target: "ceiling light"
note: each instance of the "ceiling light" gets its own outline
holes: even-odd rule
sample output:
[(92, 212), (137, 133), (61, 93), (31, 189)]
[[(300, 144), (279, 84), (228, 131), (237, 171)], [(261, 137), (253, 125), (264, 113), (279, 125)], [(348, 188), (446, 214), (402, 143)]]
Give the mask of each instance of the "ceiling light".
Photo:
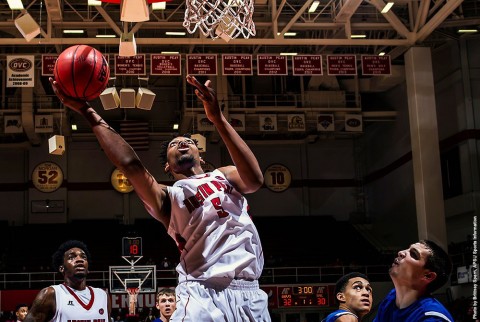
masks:
[(166, 55), (173, 54), (179, 54), (179, 52), (169, 51), (163, 51), (160, 53)]
[(382, 56), (386, 55), (385, 54), (385, 52), (381, 52), (377, 55)]
[(155, 10), (165, 10), (166, 8), (166, 2), (164, 1), (160, 2), (153, 2), (152, 5), (152, 9)]
[(88, 0), (88, 6), (101, 6), (102, 2), (103, 1), (95, 0)]
[[(288, 32), (284, 33), (284, 36), (296, 36), (297, 33), (295, 32)], [(277, 33), (277, 35), (279, 35), (282, 33)]]
[(310, 13), (311, 13), (315, 12), (320, 3), (320, 1), (313, 1), (313, 2), (310, 7), (308, 11)]
[(350, 37), (353, 39), (354, 38), (366, 38), (366, 35), (364, 34), (359, 34), (353, 35), (353, 33)]
[(387, 2), (387, 3), (381, 11), (382, 14), (384, 14), (388, 12), (389, 10), (390, 12), (390, 10), (394, 4), (394, 2)]
[(24, 7), (22, 1), (23, 0), (7, 0), (9, 6), (11, 10), (20, 10), (24, 9)]
[(68, 29), (62, 31), (64, 32), (62, 33), (67, 34), (83, 34), (84, 32), (84, 30)]
[(285, 56), (294, 56), (298, 54), (296, 53), (280, 53), (280, 55)]
[(476, 29), (460, 29), (459, 28), (458, 33), (475, 33), (479, 31)]
[(78, 129), (76, 124), (71, 124), (71, 128), (74, 132), (75, 131)]
[(179, 124), (175, 124), (177, 123), (173, 124), (173, 130), (178, 130), (179, 126)]
[(114, 34), (98, 34), (97, 33), (96, 38), (116, 38), (116, 35)]
[(164, 34), (168, 35), (175, 36), (185, 36), (186, 33), (184, 32), (167, 32)]

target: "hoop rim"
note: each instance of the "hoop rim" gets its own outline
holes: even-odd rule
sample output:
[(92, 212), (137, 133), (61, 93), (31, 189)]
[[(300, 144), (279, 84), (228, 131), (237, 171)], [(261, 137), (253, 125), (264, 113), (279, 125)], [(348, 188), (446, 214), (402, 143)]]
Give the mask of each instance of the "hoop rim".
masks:
[(140, 287), (135, 287), (133, 288), (126, 288), (126, 290), (129, 295), (134, 295), (132, 296), (138, 295), (140, 291)]

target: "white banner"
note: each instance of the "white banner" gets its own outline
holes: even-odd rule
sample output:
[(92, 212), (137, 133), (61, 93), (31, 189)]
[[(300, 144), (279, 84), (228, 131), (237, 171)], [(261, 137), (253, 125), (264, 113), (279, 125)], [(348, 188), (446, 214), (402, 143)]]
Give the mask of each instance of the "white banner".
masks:
[(35, 115), (35, 133), (52, 133), (53, 131), (53, 115)]
[(20, 115), (6, 115), (4, 118), (4, 125), (5, 133), (23, 133), (23, 127), (21, 117)]
[(206, 115), (207, 114), (197, 114), (197, 126), (199, 131), (215, 131), (215, 128), (212, 122), (209, 121)]
[(269, 114), (267, 115), (259, 115), (259, 130), (262, 131), (277, 131), (277, 116), (273, 114)]
[(34, 87), (34, 55), (25, 55), (23, 56), (7, 56), (7, 87)]
[(305, 131), (306, 129), (305, 116), (304, 114), (289, 114), (287, 118), (288, 120), (288, 131)]
[(362, 115), (356, 114), (346, 114), (345, 117), (345, 130), (349, 132), (362, 132), (363, 130), (363, 126)]
[(229, 117), (229, 122), (236, 131), (238, 132), (243, 131), (241, 132), (245, 131), (245, 114), (230, 114)]
[(317, 114), (317, 130), (320, 131), (335, 131), (334, 114)]

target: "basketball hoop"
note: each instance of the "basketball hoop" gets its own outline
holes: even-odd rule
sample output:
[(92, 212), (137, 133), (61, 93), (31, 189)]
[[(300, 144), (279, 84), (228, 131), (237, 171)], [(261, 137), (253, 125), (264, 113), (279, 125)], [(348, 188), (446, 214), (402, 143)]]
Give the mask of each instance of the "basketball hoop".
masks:
[(140, 289), (139, 287), (135, 287), (131, 288), (128, 288), (126, 289), (129, 296), (129, 315), (133, 316), (135, 313), (137, 300)]
[(214, 39), (220, 37), (226, 41), (242, 36), (247, 39), (251, 36), (255, 36), (256, 32), (253, 20), (254, 6), (254, 0), (186, 0), (186, 8), (183, 25), (190, 34), (194, 33), (198, 27), (205, 37), (209, 36)]

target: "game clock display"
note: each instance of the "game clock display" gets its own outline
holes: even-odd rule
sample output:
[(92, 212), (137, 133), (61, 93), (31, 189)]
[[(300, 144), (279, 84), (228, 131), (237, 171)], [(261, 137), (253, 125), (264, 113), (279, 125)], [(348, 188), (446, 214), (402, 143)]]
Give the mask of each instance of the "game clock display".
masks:
[(122, 252), (122, 256), (127, 257), (138, 257), (142, 256), (142, 238), (140, 237), (123, 237)]
[(329, 299), (328, 285), (319, 286), (307, 285), (299, 285), (301, 286), (278, 287), (279, 307), (294, 307), (317, 306), (330, 306)]

